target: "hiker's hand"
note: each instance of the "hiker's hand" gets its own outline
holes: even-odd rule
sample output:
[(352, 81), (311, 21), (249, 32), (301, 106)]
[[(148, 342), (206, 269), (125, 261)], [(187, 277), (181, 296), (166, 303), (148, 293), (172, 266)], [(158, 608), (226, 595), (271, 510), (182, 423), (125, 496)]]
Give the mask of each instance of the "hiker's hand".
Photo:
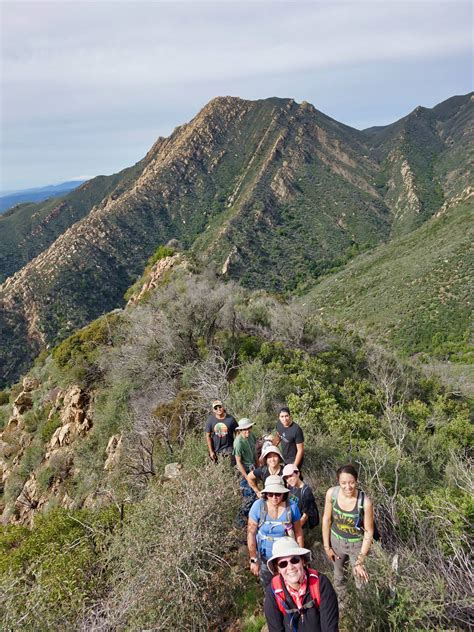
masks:
[(327, 556), (330, 561), (335, 562), (336, 559), (340, 559), (339, 556), (337, 556), (331, 547), (330, 548), (325, 550)]
[(354, 567), (354, 575), (359, 579), (366, 583), (368, 582), (369, 578), (368, 574), (363, 563), (357, 562)]
[(217, 462), (217, 454), (214, 452), (213, 452), (209, 454), (210, 459), (214, 462)]
[(256, 562), (250, 562), (250, 569), (251, 573), (257, 577), (259, 576), (259, 570), (260, 566), (258, 561)]

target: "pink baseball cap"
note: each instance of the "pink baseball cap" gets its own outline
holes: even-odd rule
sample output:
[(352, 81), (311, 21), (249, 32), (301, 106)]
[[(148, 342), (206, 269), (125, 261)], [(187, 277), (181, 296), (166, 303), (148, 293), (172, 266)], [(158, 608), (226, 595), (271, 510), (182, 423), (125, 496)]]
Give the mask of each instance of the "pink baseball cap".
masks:
[(282, 473), (283, 478), (287, 476), (289, 476), (296, 472), (297, 474), (300, 470), (293, 464), (287, 464), (289, 465), (285, 465), (285, 466)]

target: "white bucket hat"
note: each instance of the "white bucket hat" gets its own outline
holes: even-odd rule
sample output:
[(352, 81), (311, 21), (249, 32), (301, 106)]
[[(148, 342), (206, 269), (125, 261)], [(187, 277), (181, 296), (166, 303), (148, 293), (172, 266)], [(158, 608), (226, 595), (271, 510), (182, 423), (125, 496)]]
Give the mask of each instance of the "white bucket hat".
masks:
[(264, 488), (261, 493), (269, 493), (267, 492), (276, 493), (280, 493), (282, 494), (289, 493), (289, 489), (285, 486), (283, 480), (280, 476), (276, 475), (271, 475), (266, 478)]
[(274, 574), (277, 572), (274, 562), (279, 558), (293, 556), (298, 556), (305, 557), (305, 561), (308, 562), (311, 558), (311, 551), (307, 549), (300, 547), (296, 541), (292, 537), (285, 536), (276, 540), (273, 546), (272, 557), (267, 562), (268, 569)]
[(261, 459), (263, 462), (270, 453), (274, 453), (276, 454), (280, 457), (281, 461), (283, 461), (283, 457), (281, 452), (278, 446), (268, 445), (263, 448), (261, 456)]
[(239, 420), (237, 429), (235, 430), (244, 430), (248, 429), (254, 425), (253, 421), (252, 423), (248, 418), (243, 418)]

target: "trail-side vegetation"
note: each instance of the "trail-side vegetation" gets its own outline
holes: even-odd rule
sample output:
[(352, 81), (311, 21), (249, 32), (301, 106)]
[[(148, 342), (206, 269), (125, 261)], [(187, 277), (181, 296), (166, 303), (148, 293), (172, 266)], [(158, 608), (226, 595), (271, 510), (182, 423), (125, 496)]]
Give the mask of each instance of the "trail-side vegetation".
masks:
[[(220, 397), (237, 418), (246, 416), (255, 421), (257, 434), (274, 429), (277, 406), (287, 402), (306, 437), (305, 474), (315, 490), (320, 508), (337, 466), (350, 460), (359, 466), (363, 486), (374, 499), (381, 543), (376, 545), (368, 561), (371, 581), (362, 593), (351, 592), (350, 607), (343, 613), (343, 630), (468, 630), (473, 614), (468, 592), (474, 576), (469, 561), (469, 527), (474, 516), (470, 463), (473, 435), (467, 402), (383, 350), (341, 330), (327, 329), (309, 308), (218, 281), (210, 272), (195, 277), (181, 270), (139, 305), (66, 341), (33, 370), (40, 383), (31, 413), (31, 449), (14, 468), (5, 488), (2, 502), (11, 502), (26, 473), (37, 472), (46, 489), (55, 474), (42, 469), (41, 455), (34, 452), (51, 430), (46, 424), (47, 408), (43, 395), (54, 386), (78, 382), (89, 391), (94, 423), (86, 437), (70, 445), (72, 464), (62, 481), (72, 502), (69, 510), (53, 508), (35, 519), (32, 531), (13, 525), (2, 527), (0, 553), (1, 580), (4, 591), (2, 629), (137, 630), (141, 629), (226, 630), (238, 617), (241, 630), (257, 629), (262, 591), (239, 563), (238, 546), (243, 535), (232, 526), (239, 502), (234, 475), (224, 466), (212, 467), (207, 458), (202, 427), (212, 398)], [(107, 444), (112, 434), (122, 436), (121, 455), (113, 471), (104, 471)], [(319, 544), (320, 534), (315, 532), (315, 566), (332, 576)], [(66, 575), (64, 600), (52, 601), (49, 588)], [(173, 461), (182, 465), (180, 478), (164, 481), (164, 466)], [(42, 546), (32, 547), (38, 537)]]

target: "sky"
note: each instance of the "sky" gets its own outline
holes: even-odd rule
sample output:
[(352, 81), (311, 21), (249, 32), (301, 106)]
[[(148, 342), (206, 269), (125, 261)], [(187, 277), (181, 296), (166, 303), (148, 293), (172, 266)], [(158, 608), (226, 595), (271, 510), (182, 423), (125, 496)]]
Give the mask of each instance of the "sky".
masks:
[(360, 129), (394, 122), (420, 105), (431, 107), (455, 94), (465, 94), (473, 90), (473, 11), (471, 2), (419, 0), (321, 1), (250, 0), (209, 2), (195, 1), (150, 2), (110, 0), (94, 1), (0, 1), (1, 36), (0, 89), (1, 138), (0, 191), (15, 190), (116, 172), (140, 160), (159, 136), (168, 136), (176, 126), (188, 121), (213, 97), (226, 94), (253, 100), (275, 96), (310, 102), (319, 110), (341, 122)]

